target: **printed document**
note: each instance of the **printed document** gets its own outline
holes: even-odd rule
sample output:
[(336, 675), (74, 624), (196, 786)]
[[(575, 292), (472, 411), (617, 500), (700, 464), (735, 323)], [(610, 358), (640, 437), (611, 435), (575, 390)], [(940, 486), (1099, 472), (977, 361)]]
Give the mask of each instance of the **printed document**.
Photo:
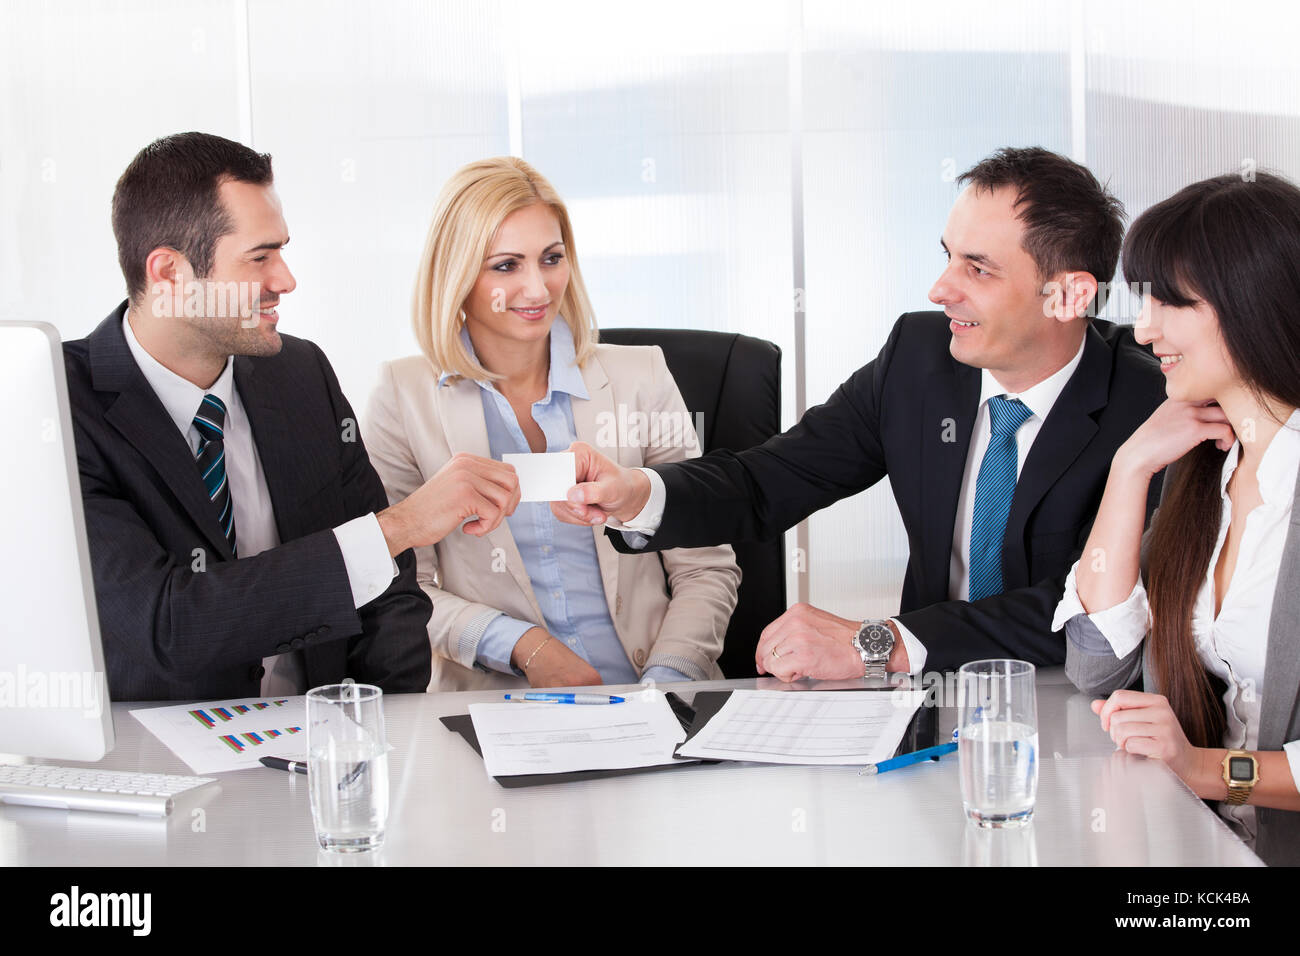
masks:
[(673, 759), (674, 748), (685, 739), (686, 734), (661, 691), (649, 689), (624, 695), (624, 704), (584, 705), (541, 703), (472, 703), (468, 707), (489, 776), (559, 773), (588, 770), (642, 767), (679, 762)]
[(801, 692), (736, 690), (703, 729), (679, 750), (679, 755), (700, 758), (792, 764), (875, 764), (893, 756), (911, 719), (925, 697), (923, 692), (907, 690), (877, 691)]
[(198, 775), (260, 767), (259, 758), (267, 755), (303, 760), (307, 750), (305, 696), (249, 698), (131, 710), (131, 714)]

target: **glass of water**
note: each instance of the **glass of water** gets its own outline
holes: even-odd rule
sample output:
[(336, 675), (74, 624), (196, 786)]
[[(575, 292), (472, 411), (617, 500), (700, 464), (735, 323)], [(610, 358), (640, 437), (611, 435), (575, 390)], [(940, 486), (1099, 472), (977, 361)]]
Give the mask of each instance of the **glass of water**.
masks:
[(370, 685), (347, 683), (313, 688), (306, 694), (308, 769), (312, 813), (318, 840), (322, 849), (339, 852), (365, 851), (380, 847), (383, 843), (388, 811), (388, 764), (381, 689)]
[(1036, 797), (1038, 774), (1038, 739), (1036, 709), (1035, 666), (1018, 660), (982, 660), (963, 665), (958, 672), (957, 694), (958, 710), (958, 751), (963, 806), (968, 818), (981, 827), (1022, 827), (1031, 822)]

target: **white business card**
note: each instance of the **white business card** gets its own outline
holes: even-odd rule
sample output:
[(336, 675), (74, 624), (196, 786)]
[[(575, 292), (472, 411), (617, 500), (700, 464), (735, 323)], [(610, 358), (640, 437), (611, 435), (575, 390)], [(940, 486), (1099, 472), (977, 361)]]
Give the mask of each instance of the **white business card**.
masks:
[(576, 484), (576, 462), (574, 452), (535, 454), (504, 454), (501, 461), (514, 467), (519, 478), (522, 502), (538, 502), (565, 501), (568, 490)]

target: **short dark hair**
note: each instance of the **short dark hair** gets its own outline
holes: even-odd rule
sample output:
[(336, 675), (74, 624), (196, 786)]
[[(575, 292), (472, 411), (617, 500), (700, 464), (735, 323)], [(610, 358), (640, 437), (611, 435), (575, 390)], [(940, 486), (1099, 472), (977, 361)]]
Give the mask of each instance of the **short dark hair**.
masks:
[(216, 242), (233, 227), (218, 194), (221, 183), (230, 180), (268, 186), (273, 180), (271, 156), (216, 135), (189, 131), (160, 138), (138, 152), (118, 181), (112, 199), (112, 224), (118, 248), (118, 257), (130, 297), (134, 302), (147, 286), (145, 259), (157, 247), (169, 247), (184, 255), (200, 278), (210, 273)]
[(1087, 168), (1063, 156), (1040, 147), (1001, 148), (959, 176), (957, 183), (991, 191), (1007, 186), (1016, 190), (1015, 205), (1024, 227), (1023, 248), (1035, 260), (1041, 280), (1064, 271), (1085, 270), (1099, 282), (1096, 306), (1098, 312), (1106, 301), (1107, 285), (1114, 277), (1122, 243), (1125, 212), (1122, 204)]

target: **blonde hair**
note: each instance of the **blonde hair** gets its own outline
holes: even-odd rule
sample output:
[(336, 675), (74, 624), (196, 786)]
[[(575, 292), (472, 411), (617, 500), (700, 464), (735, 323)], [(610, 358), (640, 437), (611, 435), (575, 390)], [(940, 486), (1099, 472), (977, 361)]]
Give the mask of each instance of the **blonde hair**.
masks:
[(517, 157), (495, 157), (466, 164), (451, 177), (439, 195), (423, 251), (413, 296), (412, 324), (421, 349), (439, 372), (484, 381), (500, 379), (472, 358), (460, 338), (462, 308), (480, 273), (489, 245), (504, 219), (515, 211), (540, 203), (549, 207), (558, 220), (571, 274), (558, 311), (572, 331), (577, 363), (582, 367), (594, 353), (597, 337), (594, 315), (581, 275), (567, 208), (550, 183), (528, 163)]

